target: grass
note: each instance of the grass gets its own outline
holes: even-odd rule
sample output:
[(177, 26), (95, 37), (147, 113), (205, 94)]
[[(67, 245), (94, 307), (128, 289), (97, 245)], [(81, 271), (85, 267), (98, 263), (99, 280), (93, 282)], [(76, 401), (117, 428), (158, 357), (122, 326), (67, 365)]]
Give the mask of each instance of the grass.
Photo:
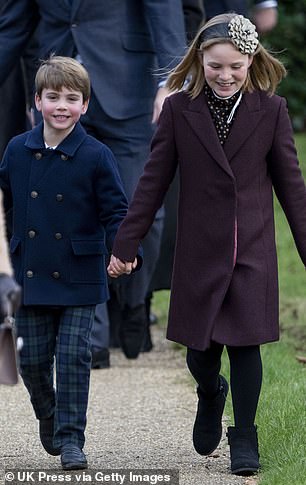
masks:
[[(306, 365), (298, 362), (296, 358), (297, 355), (306, 357), (306, 272), (297, 252), (285, 217), (277, 201), (275, 201), (276, 230), (279, 266), (280, 292), (280, 313), (281, 339), (278, 343), (263, 345), (262, 350), (264, 373), (263, 386), (257, 416), (262, 470), (259, 476), (259, 485), (306, 485)], [(169, 296), (169, 291), (161, 291), (154, 294), (153, 308), (162, 324), (166, 324)], [(306, 180), (306, 134), (297, 134), (296, 141), (301, 168)], [(228, 377), (229, 373), (229, 366), (227, 357), (225, 352), (221, 371)], [(232, 409), (228, 398), (226, 411), (232, 421)]]

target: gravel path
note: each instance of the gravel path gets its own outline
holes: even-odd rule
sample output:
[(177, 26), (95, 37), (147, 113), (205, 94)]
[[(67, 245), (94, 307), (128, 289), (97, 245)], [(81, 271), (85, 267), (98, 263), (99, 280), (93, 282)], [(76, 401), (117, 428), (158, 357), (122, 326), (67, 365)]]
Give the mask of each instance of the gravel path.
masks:
[[(229, 471), (229, 452), (225, 437), (212, 457), (200, 457), (193, 449), (191, 436), (196, 404), (196, 395), (180, 352), (173, 349), (172, 344), (166, 341), (160, 328), (153, 326), (154, 351), (143, 354), (135, 361), (128, 361), (119, 350), (113, 350), (111, 356), (111, 368), (107, 370), (96, 370), (92, 371), (85, 451), (87, 455), (90, 469), (101, 470), (140, 469), (161, 470), (179, 469), (179, 485), (256, 485), (257, 480), (232, 476)], [(0, 421), (1, 430), (0, 445), (0, 470), (7, 468), (30, 469), (52, 469), (60, 474), (59, 458), (47, 455), (41, 447), (37, 433), (37, 426), (27, 394), (21, 382), (14, 387), (1, 386)], [(4, 482), (0, 475), (0, 485)], [(97, 481), (103, 485), (106, 481)]]

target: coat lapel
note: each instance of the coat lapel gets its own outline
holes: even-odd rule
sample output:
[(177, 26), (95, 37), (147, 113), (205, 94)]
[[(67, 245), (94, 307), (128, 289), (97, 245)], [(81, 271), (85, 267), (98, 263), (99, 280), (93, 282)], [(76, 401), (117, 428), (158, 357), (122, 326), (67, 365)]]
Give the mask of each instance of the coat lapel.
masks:
[(184, 111), (183, 113), (189, 124), (213, 159), (232, 177), (234, 176), (229, 163), (233, 157), (239, 150), (243, 144), (252, 134), (265, 112), (261, 107), (260, 98), (258, 91), (253, 93), (245, 93), (243, 97), (229, 135), (223, 147), (219, 141), (216, 130), (211, 117), (204, 93), (202, 93), (195, 99), (191, 101), (188, 110)]
[(244, 143), (252, 134), (266, 111), (261, 108), (260, 97), (258, 91), (253, 93), (246, 93), (244, 94), (236, 116), (227, 139), (224, 145), (224, 151), (229, 162), (239, 150)]
[(222, 169), (232, 177), (234, 177), (222, 146), (219, 141), (217, 133), (211, 117), (204, 93), (201, 93), (198, 97), (191, 101), (187, 110), (182, 112), (190, 126), (206, 149), (217, 163), (222, 167)]

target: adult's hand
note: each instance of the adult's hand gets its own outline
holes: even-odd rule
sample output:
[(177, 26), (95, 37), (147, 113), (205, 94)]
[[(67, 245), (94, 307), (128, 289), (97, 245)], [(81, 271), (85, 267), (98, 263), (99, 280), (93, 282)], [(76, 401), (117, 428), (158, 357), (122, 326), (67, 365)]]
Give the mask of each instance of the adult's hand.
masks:
[(21, 301), (21, 288), (16, 282), (14, 278), (6, 274), (1, 273), (0, 276), (0, 314), (1, 322), (3, 322), (4, 318), (9, 315), (17, 311), (20, 305)]
[(253, 20), (257, 28), (258, 32), (262, 34), (266, 33), (270, 31), (277, 25), (278, 17), (278, 10), (274, 6), (270, 8), (255, 8), (253, 12)]
[(152, 123), (156, 123), (157, 122), (160, 115), (165, 98), (170, 94), (170, 90), (166, 87), (160, 87), (157, 92), (154, 102), (153, 106), (153, 110)]

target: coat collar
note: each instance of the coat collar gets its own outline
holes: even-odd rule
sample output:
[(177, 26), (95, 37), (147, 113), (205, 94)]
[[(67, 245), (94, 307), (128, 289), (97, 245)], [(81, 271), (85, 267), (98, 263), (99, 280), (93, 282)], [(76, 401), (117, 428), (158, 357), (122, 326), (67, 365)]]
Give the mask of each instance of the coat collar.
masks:
[[(83, 142), (87, 135), (86, 132), (79, 122), (78, 122), (71, 133), (57, 146), (56, 150), (72, 158), (79, 147)], [(43, 121), (34, 128), (34, 129), (30, 131), (27, 137), (25, 142), (25, 146), (33, 150), (41, 150), (45, 149), (44, 139), (43, 138)]]
[(225, 171), (232, 177), (234, 177), (232, 170), (230, 166), (230, 161), (253, 132), (265, 112), (261, 107), (259, 91), (244, 94), (238, 110), (228, 138), (223, 147), (220, 143), (209, 110), (206, 98), (203, 92), (195, 99), (191, 100), (187, 110), (183, 112), (188, 122), (202, 143), (210, 154)]

